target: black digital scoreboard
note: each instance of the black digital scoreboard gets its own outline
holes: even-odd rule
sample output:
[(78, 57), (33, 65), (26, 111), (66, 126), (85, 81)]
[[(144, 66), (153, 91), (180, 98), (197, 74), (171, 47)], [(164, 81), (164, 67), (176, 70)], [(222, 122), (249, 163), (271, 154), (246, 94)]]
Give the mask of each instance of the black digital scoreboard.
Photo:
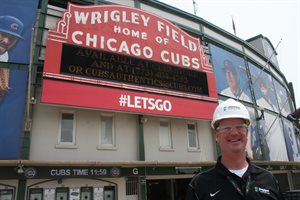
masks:
[(107, 52), (67, 44), (63, 44), (60, 71), (61, 74), (83, 77), (127, 84), (164, 90), (168, 90), (177, 92), (195, 94), (197, 95), (208, 96), (208, 85), (206, 73), (181, 67), (174, 66), (148, 60)]

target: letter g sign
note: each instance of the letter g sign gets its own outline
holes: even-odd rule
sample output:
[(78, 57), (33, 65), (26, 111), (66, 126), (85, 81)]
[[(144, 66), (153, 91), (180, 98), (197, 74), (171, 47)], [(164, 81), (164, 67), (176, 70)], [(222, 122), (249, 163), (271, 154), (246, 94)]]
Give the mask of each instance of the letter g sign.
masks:
[(133, 168), (132, 171), (133, 175), (138, 175), (139, 173), (138, 168)]

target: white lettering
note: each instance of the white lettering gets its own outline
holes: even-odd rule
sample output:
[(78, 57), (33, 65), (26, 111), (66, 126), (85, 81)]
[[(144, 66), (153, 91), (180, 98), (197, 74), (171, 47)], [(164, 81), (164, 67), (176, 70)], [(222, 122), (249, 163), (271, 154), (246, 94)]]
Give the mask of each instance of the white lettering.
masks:
[(147, 17), (143, 15), (141, 15), (141, 18), (145, 27), (149, 26), (148, 25), (149, 19), (150, 21), (150, 17)]
[(168, 56), (169, 58), (169, 52), (165, 50), (164, 49), (161, 53), (161, 58), (164, 62), (169, 63), (170, 60), (166, 57)]
[(76, 44), (81, 45), (82, 43), (82, 41), (77, 39), (76, 36), (78, 35), (82, 36), (83, 34), (83, 32), (79, 31), (75, 31), (74, 33), (73, 31), (72, 37), (71, 35), (72, 41)]
[(166, 100), (162, 103), (165, 104), (163, 106), (164, 108), (167, 112), (171, 111), (172, 107), (172, 105), (170, 101)]
[(126, 36), (130, 36), (134, 38), (140, 38), (144, 40), (145, 40), (149, 39), (147, 37), (147, 32), (141, 32), (137, 30), (132, 30), (128, 28), (123, 28), (119, 26), (114, 26), (113, 31), (115, 32), (113, 33), (118, 33), (122, 34)]
[(162, 37), (158, 36), (155, 38), (155, 40), (156, 42), (160, 44), (161, 44), (163, 40)]
[(199, 59), (197, 58), (190, 58), (190, 57), (186, 55), (182, 55), (178, 53), (170, 52), (166, 51), (168, 50), (164, 50), (162, 51), (161, 52), (161, 58), (165, 63), (169, 63), (175, 65), (181, 65), (185, 67), (190, 68), (199, 69), (200, 67)]
[(92, 12), (91, 15), (91, 24), (96, 24), (96, 22), (99, 23), (101, 23), (101, 13), (99, 12)]
[[(97, 45), (97, 35), (93, 35), (92, 37), (89, 33), (87, 33), (86, 42), (86, 46), (93, 46), (95, 48)], [(93, 45), (90, 44), (91, 42), (92, 44)]]
[(179, 43), (178, 37), (179, 39), (178, 32), (176, 30), (172, 29), (172, 38), (175, 42)]
[(192, 65), (193, 63), (192, 68), (197, 69), (201, 68), (200, 67), (199, 59), (197, 58), (192, 58)]
[[(179, 32), (175, 29), (164, 23), (160, 21), (157, 21), (157, 30), (163, 34), (168, 37), (170, 37), (170, 39), (179, 44), (183, 47), (193, 52), (195, 52), (197, 51), (197, 47), (196, 43), (189, 39), (188, 35), (184, 33)], [(156, 41), (160, 43), (162, 42)]]
[(155, 102), (156, 109), (160, 111), (164, 110), (163, 109), (162, 100), (161, 99), (157, 99)]
[(83, 24), (87, 24), (88, 16), (89, 18), (89, 13), (86, 13), (82, 12), (78, 13), (78, 11), (76, 11), (74, 12), (75, 16), (75, 22), (78, 24), (82, 23)]
[(149, 111), (150, 110), (154, 110), (155, 108), (155, 99), (151, 98), (149, 99), (148, 100), (148, 104), (151, 106), (148, 106)]
[(134, 175), (138, 175), (139, 173), (138, 168), (134, 168), (133, 167), (132, 172)]
[(189, 40), (188, 43), (189, 49), (194, 52), (198, 51), (197, 50), (197, 46), (193, 41)]
[(143, 109), (151, 110), (155, 110), (169, 112), (172, 110), (172, 105), (170, 101), (169, 100), (165, 100), (152, 98), (138, 96), (134, 96), (132, 99), (130, 95), (121, 95), (119, 99), (119, 103), (122, 107), (126, 106), (130, 108)]
[(75, 176), (80, 175), (78, 176), (83, 175), (90, 175), (88, 173), (88, 169), (73, 169), (73, 175), (77, 175)]
[[(129, 94), (127, 97), (127, 107), (129, 107), (134, 108), (134, 104), (131, 104), (131, 97)], [(120, 105), (124, 106), (124, 102), (123, 104)], [(126, 101), (125, 102), (126, 104)]]
[(140, 45), (135, 43), (135, 45), (134, 43), (131, 47), (131, 50), (132, 54), (136, 56), (140, 56), (141, 54)]
[(128, 50), (127, 42), (126, 41), (122, 41), (120, 46), (118, 52), (123, 53), (124, 50), (126, 54), (127, 53), (129, 55), (130, 55), (129, 48)]
[(110, 49), (112, 51), (117, 51), (117, 49), (111, 46), (111, 43), (115, 43), (118, 41), (116, 39), (112, 38), (111, 38), (107, 40), (107, 45), (108, 49)]
[(113, 32), (114, 31), (116, 33), (121, 33), (121, 27), (119, 26), (114, 26)]
[(177, 54), (171, 53), (171, 57), (172, 63), (173, 63), (177, 65), (180, 63), (180, 57), (179, 56), (181, 55)]
[(120, 22), (120, 14), (118, 10), (115, 10), (111, 12), (110, 16), (112, 21), (119, 22)]
[(113, 10), (111, 11), (106, 10), (102, 12), (97, 11), (91, 12), (82, 12), (76, 11), (74, 12), (75, 16), (75, 20), (76, 24), (89, 24), (87, 23), (94, 24), (108, 23), (111, 21), (115, 22), (130, 23), (138, 25), (142, 25), (147, 28), (150, 18), (142, 14), (134, 12), (126, 11)]
[(133, 107), (137, 108), (141, 108), (141, 104), (140, 106), (141, 102), (141, 97), (137, 96), (135, 96), (134, 101), (135, 99), (134, 104), (135, 106)]
[(131, 22), (134, 24), (139, 24), (139, 23), (138, 19), (139, 15), (138, 13), (132, 12), (131, 15)]
[(103, 49), (107, 49), (113, 52), (123, 53), (124, 54), (138, 56), (142, 56), (146, 58), (150, 59), (153, 57), (153, 53), (154, 53), (152, 48), (148, 46), (141, 47), (141, 45), (137, 43), (134, 43), (130, 45), (125, 40), (120, 43), (119, 43), (117, 39), (113, 38), (111, 38), (107, 39), (103, 36), (98, 37), (98, 35), (88, 33), (87, 32), (85, 36), (84, 33), (79, 31), (74, 31), (72, 34), (72, 40), (75, 44), (82, 45), (85, 40), (85, 46), (90, 47)]
[(157, 29), (159, 32), (163, 32), (163, 30), (167, 37), (168, 36), (169, 38), (170, 34), (170, 31), (169, 26), (165, 26), (165, 24), (163, 22), (159, 21), (157, 21)]
[(143, 49), (143, 54), (145, 57), (150, 59), (150, 57), (151, 59), (153, 55), (153, 51), (149, 46), (145, 46)]
[(191, 63), (190, 62), (190, 58), (188, 56), (182, 55), (182, 65), (186, 67), (189, 67)]
[(130, 23), (131, 21), (131, 20), (127, 18), (127, 12), (126, 11), (122, 11), (123, 18), (122, 22)]
[(71, 174), (71, 170), (69, 169), (51, 169), (50, 171), (50, 175), (53, 176), (69, 176)]

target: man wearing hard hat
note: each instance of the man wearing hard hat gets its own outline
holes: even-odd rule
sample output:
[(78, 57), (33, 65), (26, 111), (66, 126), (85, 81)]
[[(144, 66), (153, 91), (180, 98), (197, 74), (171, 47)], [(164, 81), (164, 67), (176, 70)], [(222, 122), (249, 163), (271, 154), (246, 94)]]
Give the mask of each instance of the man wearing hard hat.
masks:
[(216, 141), (219, 143), (221, 151), (221, 155), (218, 159), (216, 165), (211, 169), (202, 173), (195, 175), (188, 186), (186, 200), (210, 200), (214, 199), (231, 200), (247, 199), (248, 200), (264, 200), (268, 199), (277, 200), (283, 200), (278, 183), (274, 176), (266, 170), (252, 164), (246, 155), (246, 148), (248, 132), (248, 128), (250, 124), (250, 116), (248, 110), (243, 104), (232, 99), (229, 99), (218, 105), (214, 112), (213, 119), (211, 123)]
[(8, 62), (9, 58), (8, 51), (10, 49), (17, 43), (18, 39), (24, 39), (21, 35), (24, 28), (24, 26), (22, 22), (18, 19), (12, 16), (0, 16), (0, 62)]

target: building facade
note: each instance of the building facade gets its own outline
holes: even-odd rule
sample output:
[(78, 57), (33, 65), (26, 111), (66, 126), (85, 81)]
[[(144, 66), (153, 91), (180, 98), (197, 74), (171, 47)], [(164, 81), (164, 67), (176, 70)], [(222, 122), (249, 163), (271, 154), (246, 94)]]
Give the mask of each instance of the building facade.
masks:
[[(36, 14), (33, 31), (29, 31), (29, 61), (10, 60), (0, 63), (1, 69), (9, 78), (6, 84), (9, 90), (1, 95), (0, 114), (4, 129), (0, 135), (2, 148), (0, 164), (0, 199), (57, 200), (77, 200), (81, 199), (108, 200), (125, 199), (129, 200), (142, 199), (152, 200), (163, 199), (184, 199), (186, 187), (193, 175), (213, 166), (219, 154), (218, 146), (213, 137), (210, 125), (214, 108), (221, 102), (228, 98), (239, 99), (248, 109), (252, 117), (247, 153), (254, 163), (271, 171), (279, 181), (283, 192), (300, 189), (299, 138), (295, 124), (286, 117), (296, 109), (292, 86), (287, 81), (276, 58), (276, 50), (266, 36), (259, 35), (245, 41), (196, 16), (181, 11), (154, 0), (93, 1), (89, 0), (60, 1), (56, 0), (33, 1), (31, 8)], [(7, 112), (16, 113), (19, 118), (17, 123), (15, 116)], [(14, 105), (24, 105), (17, 109)], [(14, 2), (8, 2), (8, 8)]]

